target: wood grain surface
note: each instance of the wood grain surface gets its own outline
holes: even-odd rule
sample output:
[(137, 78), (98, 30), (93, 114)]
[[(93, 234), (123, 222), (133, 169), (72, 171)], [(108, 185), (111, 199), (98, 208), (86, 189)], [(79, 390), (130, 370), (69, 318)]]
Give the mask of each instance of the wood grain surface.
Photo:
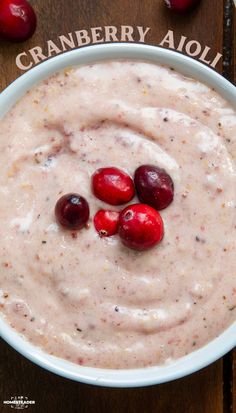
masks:
[[(34, 400), (36, 404), (28, 408), (29, 412), (103, 413), (140, 413), (236, 413), (236, 353), (234, 352), (203, 370), (183, 379), (174, 382), (148, 388), (130, 389), (111, 389), (95, 387), (73, 382), (54, 375), (33, 364), (11, 349), (5, 342), (0, 341), (0, 412), (11, 412), (11, 408), (2, 404), (3, 400), (8, 400), (11, 396), (22, 395)], [(28, 41), (22, 44), (12, 44), (0, 41), (0, 92), (15, 79), (23, 73), (15, 64), (15, 59), (18, 54), (37, 46), (45, 50), (47, 40), (51, 39), (58, 45), (58, 36), (79, 30), (108, 25), (126, 25), (151, 27), (145, 42), (151, 44), (159, 44), (169, 30), (173, 30), (177, 46), (182, 34), (190, 40), (198, 40), (202, 46), (208, 45), (211, 49), (209, 57), (213, 58), (218, 52), (224, 54), (224, 63), (221, 59), (216, 68), (221, 73), (224, 68), (224, 73), (231, 81), (236, 80), (236, 73), (234, 64), (236, 36), (231, 22), (230, 29), (226, 28), (228, 18), (224, 21), (224, 6), (230, 6), (229, 15), (231, 19), (235, 11), (230, 0), (202, 0), (200, 7), (183, 16), (173, 14), (164, 8), (162, 0), (120, 0), (116, 2), (109, 0), (36, 0), (32, 2), (38, 15), (38, 26), (35, 35)], [(226, 46), (223, 52), (223, 40)], [(135, 40), (139, 41), (136, 35)]]

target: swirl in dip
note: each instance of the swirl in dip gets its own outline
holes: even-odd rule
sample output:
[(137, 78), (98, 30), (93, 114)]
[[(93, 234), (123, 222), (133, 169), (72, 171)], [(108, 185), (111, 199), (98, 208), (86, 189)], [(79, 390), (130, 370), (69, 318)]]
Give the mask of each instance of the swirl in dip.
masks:
[[(130, 368), (162, 364), (185, 355), (202, 346), (217, 336), (236, 319), (236, 164), (236, 114), (232, 107), (213, 90), (201, 83), (185, 77), (169, 68), (145, 62), (123, 61), (111, 61), (65, 70), (40, 83), (22, 98), (0, 123), (0, 213), (1, 227), (0, 250), (0, 303), (2, 314), (9, 324), (29, 340), (49, 353), (79, 364), (111, 368)], [(173, 203), (161, 212), (165, 227), (165, 237), (159, 245), (145, 252), (137, 252), (124, 247), (117, 236), (101, 239), (93, 227), (92, 219), (97, 210), (109, 206), (93, 196), (91, 189), (91, 176), (97, 168), (113, 165), (133, 175), (136, 168), (143, 164), (151, 164), (165, 169), (174, 180), (175, 194)], [(55, 221), (54, 207), (61, 195), (76, 191), (88, 200), (90, 207), (90, 227), (76, 232), (62, 229)]]

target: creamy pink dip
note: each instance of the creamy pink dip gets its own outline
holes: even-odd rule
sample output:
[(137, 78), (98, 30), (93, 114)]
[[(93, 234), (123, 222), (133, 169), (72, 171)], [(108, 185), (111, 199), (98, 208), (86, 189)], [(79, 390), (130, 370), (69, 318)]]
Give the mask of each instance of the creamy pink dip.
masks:
[[(73, 68), (55, 75), (35, 87), (22, 98), (0, 123), (0, 224), (1, 228), (0, 249), (0, 303), (3, 316), (7, 322), (30, 341), (50, 353), (82, 365), (115, 368), (128, 368), (162, 364), (190, 353), (217, 336), (236, 319), (236, 165), (236, 114), (232, 107), (213, 90), (168, 68), (145, 62), (124, 62), (114, 61)], [(95, 198), (91, 192), (91, 176), (98, 167), (115, 166), (132, 174), (140, 164), (152, 164), (166, 169), (175, 183), (175, 197), (173, 203), (161, 212), (165, 227), (165, 237), (157, 247), (145, 252), (137, 252), (124, 247), (117, 236), (100, 239), (94, 228), (92, 218), (97, 210), (107, 205)], [(91, 212), (90, 227), (74, 233), (59, 227), (55, 221), (54, 208), (59, 196), (70, 192), (77, 192), (88, 200)]]

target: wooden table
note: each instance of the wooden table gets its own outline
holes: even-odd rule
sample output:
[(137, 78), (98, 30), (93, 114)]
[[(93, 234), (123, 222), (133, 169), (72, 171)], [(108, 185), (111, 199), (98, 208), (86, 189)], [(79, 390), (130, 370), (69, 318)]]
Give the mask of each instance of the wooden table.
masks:
[[(155, 412), (162, 413), (236, 413), (236, 352), (227, 355), (222, 359), (199, 372), (178, 381), (162, 385), (136, 389), (107, 389), (76, 383), (56, 376), (32, 364), (8, 346), (5, 342), (1, 341), (0, 346), (0, 411), (4, 413), (13, 410), (8, 406), (3, 406), (2, 401), (16, 395), (24, 395), (36, 402), (35, 406), (30, 406), (28, 411), (43, 412), (90, 413), (94, 412), (121, 413)], [(215, 56), (218, 52), (224, 54), (224, 65), (222, 58), (218, 63), (216, 68), (232, 81), (236, 79), (235, 66), (233, 62), (236, 40), (233, 25), (231, 20), (235, 10), (230, 0), (202, 0), (201, 6), (185, 16), (173, 14), (164, 8), (161, 0), (121, 0), (117, 1), (105, 0), (33, 0), (38, 17), (38, 28), (33, 38), (23, 44), (15, 44), (0, 43), (0, 90), (3, 90), (6, 86), (23, 72), (16, 67), (15, 59), (18, 54), (37, 46), (46, 47), (46, 41), (50, 39), (58, 44), (58, 36), (77, 30), (113, 25), (149, 26), (150, 30), (145, 40), (150, 44), (159, 44), (169, 29), (173, 30), (177, 45), (182, 34), (189, 40), (198, 40), (203, 47), (207, 45), (211, 48), (210, 55)]]

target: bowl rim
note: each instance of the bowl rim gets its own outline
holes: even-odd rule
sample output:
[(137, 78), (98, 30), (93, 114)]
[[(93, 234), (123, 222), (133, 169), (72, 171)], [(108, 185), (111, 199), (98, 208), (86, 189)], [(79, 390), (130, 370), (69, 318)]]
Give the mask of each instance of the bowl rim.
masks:
[[(30, 360), (41, 367), (63, 377), (84, 383), (110, 387), (137, 387), (163, 383), (183, 377), (202, 369), (221, 357), (236, 346), (236, 321), (217, 337), (199, 349), (166, 365), (141, 368), (119, 370), (102, 368), (80, 366), (60, 358), (48, 354), (36, 346), (27, 341), (22, 335), (11, 328), (6, 322), (4, 317), (0, 317), (0, 336), (17, 351)], [(135, 43), (110, 43), (108, 44), (90, 45), (61, 54), (43, 62), (22, 75), (9, 85), (0, 95), (0, 119), (4, 116), (19, 99), (34, 85), (58, 71), (74, 65), (82, 65), (106, 60), (129, 59), (127, 60), (149, 61), (173, 67), (176, 71), (200, 81), (215, 89), (221, 95), (236, 108), (236, 87), (211, 68), (187, 56), (172, 50), (150, 45)]]

